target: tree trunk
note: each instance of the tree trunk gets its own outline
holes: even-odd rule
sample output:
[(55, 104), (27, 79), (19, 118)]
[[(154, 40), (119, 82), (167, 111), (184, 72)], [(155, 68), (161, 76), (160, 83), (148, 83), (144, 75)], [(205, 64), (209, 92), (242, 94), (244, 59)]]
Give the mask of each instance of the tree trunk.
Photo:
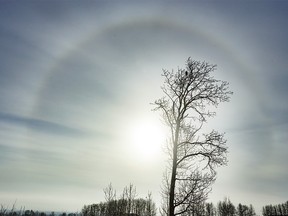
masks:
[[(174, 201), (175, 189), (176, 173), (176, 160), (173, 159), (172, 171), (171, 178), (170, 190), (169, 195), (169, 216), (174, 216)], [(175, 155), (176, 150), (174, 150), (173, 153), (173, 158), (174, 158), (176, 154)]]
[(177, 127), (175, 133), (175, 139), (173, 145), (173, 157), (172, 168), (171, 179), (169, 195), (169, 216), (174, 216), (175, 208), (174, 204), (175, 190), (176, 177), (177, 163), (177, 145), (179, 137), (179, 130), (180, 124), (181, 123), (177, 122)]

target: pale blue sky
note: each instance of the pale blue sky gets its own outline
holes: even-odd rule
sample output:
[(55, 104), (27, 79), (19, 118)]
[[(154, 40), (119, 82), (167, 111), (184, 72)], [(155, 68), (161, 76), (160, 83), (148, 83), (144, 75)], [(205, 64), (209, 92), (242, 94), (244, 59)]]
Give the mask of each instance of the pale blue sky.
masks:
[(0, 199), (0, 203), (11, 206), (16, 199), (18, 205), (27, 209), (80, 211), (83, 205), (103, 200), (103, 188), (111, 181), (119, 192), (131, 182), (137, 187), (139, 196), (145, 197), (148, 191), (152, 191), (155, 200), (159, 200), (159, 189), (165, 162), (163, 155), (154, 158), (149, 161), (137, 160), (127, 139), (131, 136), (130, 130), (149, 119), (154, 122), (158, 122), (159, 113), (152, 113), (150, 103), (161, 96), (162, 68), (169, 69), (183, 67), (188, 56), (198, 60), (205, 60), (218, 66), (215, 76), (230, 82), (234, 94), (230, 103), (221, 105), (216, 118), (211, 121), (209, 126), (226, 132), (229, 147), (228, 166), (221, 168), (209, 199), (215, 203), (227, 196), (235, 203), (252, 204), (259, 210), (263, 205), (285, 202), (288, 194), (287, 149), (288, 110), (287, 89), (288, 72), (287, 17), (288, 2), (282, 1), (159, 1), (155, 2), (125, 1), (118, 2), (88, 1), (0, 1), (0, 8)]

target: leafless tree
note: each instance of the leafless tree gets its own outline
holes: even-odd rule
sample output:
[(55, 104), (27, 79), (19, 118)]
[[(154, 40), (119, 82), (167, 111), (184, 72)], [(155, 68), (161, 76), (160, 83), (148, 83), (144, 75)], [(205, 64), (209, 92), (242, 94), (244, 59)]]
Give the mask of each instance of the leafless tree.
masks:
[[(152, 199), (152, 194), (148, 193), (147, 199), (140, 198), (136, 198), (137, 194), (136, 191), (136, 187), (132, 184), (130, 184), (124, 188), (123, 192), (117, 200), (116, 197), (116, 192), (113, 188), (111, 183), (103, 190), (105, 196), (106, 202), (101, 202), (96, 204), (86, 205), (82, 208), (81, 214), (84, 216), (156, 216), (156, 206)], [(7, 215), (2, 215), (5, 216)]]
[(216, 216), (216, 209), (213, 204), (214, 203), (206, 203), (205, 206), (205, 213), (206, 211), (205, 216)]
[(25, 210), (25, 209), (26, 208), (22, 207), (18, 210), (16, 208), (16, 201), (15, 201), (10, 209), (9, 208), (8, 206), (4, 206), (3, 204), (0, 204), (0, 216), (5, 216), (18, 215), (22, 215)]
[(127, 185), (124, 189), (123, 194), (124, 199), (128, 200), (127, 201), (127, 208), (126, 212), (129, 214), (131, 213), (133, 208), (133, 203), (134, 205), (133, 201), (136, 197), (137, 196), (136, 189), (136, 188), (131, 182), (128, 187)]
[(218, 211), (218, 215), (221, 216), (235, 216), (236, 214), (236, 209), (232, 202), (231, 202), (229, 198), (225, 198), (224, 201), (220, 201), (217, 206)]
[(195, 61), (188, 57), (185, 69), (179, 69), (176, 71), (163, 70), (164, 84), (162, 88), (164, 96), (154, 102), (155, 110), (160, 110), (163, 115), (163, 119), (170, 130), (170, 136), (167, 145), (167, 150), (170, 162), (167, 172), (168, 176), (165, 181), (168, 184), (164, 186), (164, 197), (168, 199), (166, 203), (168, 208), (165, 213), (170, 216), (179, 215), (191, 210), (194, 204), (202, 201), (206, 198), (210, 186), (214, 181), (216, 176), (215, 167), (226, 164), (226, 154), (227, 150), (224, 135), (214, 130), (205, 134), (204, 126), (208, 118), (216, 115), (215, 111), (211, 111), (221, 102), (225, 102), (229, 101), (231, 93), (228, 82), (215, 79), (211, 74), (216, 69), (216, 65), (213, 65), (206, 62)]
[(112, 183), (108, 183), (110, 184), (105, 188), (103, 190), (106, 202), (109, 202), (116, 199), (116, 190), (113, 188)]
[(150, 192), (148, 192), (148, 195), (146, 199), (146, 204), (147, 202), (146, 209), (146, 214), (144, 215), (149, 216), (156, 216), (156, 208), (155, 204), (152, 199), (152, 193)]
[(116, 190), (113, 188), (112, 183), (108, 183), (110, 184), (105, 188), (103, 190), (107, 206), (106, 207), (106, 213), (111, 216), (116, 215), (117, 210), (116, 195)]
[(0, 207), (0, 216), (2, 216), (6, 215), (8, 208), (1, 204)]

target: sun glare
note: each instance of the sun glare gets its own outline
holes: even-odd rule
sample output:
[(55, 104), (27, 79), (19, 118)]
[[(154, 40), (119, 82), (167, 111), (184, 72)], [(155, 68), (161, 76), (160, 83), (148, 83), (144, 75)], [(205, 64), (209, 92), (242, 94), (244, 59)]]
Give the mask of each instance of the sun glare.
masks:
[(162, 151), (162, 147), (166, 139), (166, 135), (164, 127), (159, 120), (149, 119), (140, 119), (136, 120), (131, 124), (128, 135), (129, 137), (129, 150), (132, 156), (137, 160), (146, 162), (155, 160), (161, 156)]

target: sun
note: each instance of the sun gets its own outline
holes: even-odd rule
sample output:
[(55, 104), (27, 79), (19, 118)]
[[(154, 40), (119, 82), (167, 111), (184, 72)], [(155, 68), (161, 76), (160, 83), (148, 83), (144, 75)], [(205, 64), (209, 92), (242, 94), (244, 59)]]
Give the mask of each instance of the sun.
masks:
[(160, 157), (161, 157), (163, 144), (165, 143), (166, 138), (166, 134), (165, 129), (163, 125), (158, 119), (148, 118), (140, 118), (134, 120), (129, 127), (128, 133), (129, 145), (129, 153), (133, 156), (135, 160), (146, 162), (150, 161), (154, 161)]

